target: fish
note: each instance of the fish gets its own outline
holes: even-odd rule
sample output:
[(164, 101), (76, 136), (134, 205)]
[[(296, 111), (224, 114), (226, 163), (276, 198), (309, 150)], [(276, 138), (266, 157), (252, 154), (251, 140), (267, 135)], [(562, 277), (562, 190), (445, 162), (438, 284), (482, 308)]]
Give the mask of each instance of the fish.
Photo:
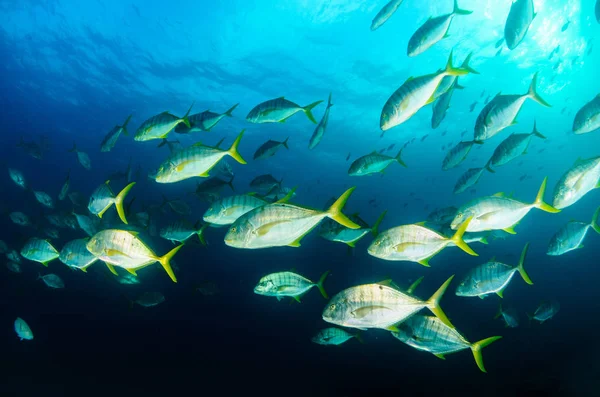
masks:
[(600, 0), (596, 0), (595, 10), (595, 14), (597, 22), (600, 24)]
[(495, 44), (495, 48), (497, 49), (503, 45), (505, 40), (504, 37), (500, 38)]
[[(296, 188), (283, 187), (275, 186), (269, 190), (270, 191), (263, 195), (257, 195), (258, 197), (271, 203), (277, 201), (281, 201), (280, 197), (284, 197), (289, 195), (289, 199), (290, 199), (296, 196), (295, 192)], [(319, 180), (317, 180), (317, 184), (319, 184)], [(252, 192), (247, 194), (254, 193)]]
[(282, 183), (283, 179), (278, 181), (270, 174), (263, 174), (265, 175), (260, 175), (254, 178), (250, 183), (250, 187), (255, 189), (269, 191), (275, 187), (280, 187)]
[(564, 24), (563, 25), (561, 29), (561, 32), (565, 32), (568, 28), (571, 22), (570, 20), (566, 20), (568, 21)]
[(572, 129), (575, 134), (583, 134), (595, 131), (600, 129), (600, 93), (596, 97), (586, 104), (577, 112), (574, 120)]
[(204, 296), (212, 296), (220, 294), (220, 290), (216, 283), (211, 281), (205, 281), (200, 283), (195, 286), (195, 291), (201, 292), (200, 293)]
[(427, 216), (426, 222), (437, 225), (449, 225), (454, 218), (458, 210), (459, 209), (453, 206), (449, 206), (451, 207), (446, 207), (434, 210)]
[(490, 337), (474, 343), (469, 342), (466, 338), (455, 329), (448, 326), (437, 317), (416, 314), (397, 326), (398, 332), (392, 332), (393, 336), (402, 342), (418, 350), (429, 352), (439, 358), (445, 359), (445, 355), (461, 351), (467, 349), (471, 350), (477, 365), (481, 372), (487, 372), (484, 366), (481, 350), (490, 344), (502, 338), (501, 336)]
[(91, 213), (101, 218), (108, 209), (114, 204), (118, 213), (119, 217), (124, 224), (128, 224), (123, 204), (127, 195), (136, 182), (133, 182), (129, 184), (115, 196), (109, 185), (110, 181), (107, 181), (94, 190), (91, 196), (87, 207), (90, 212)]
[(150, 118), (143, 122), (138, 128), (134, 136), (134, 141), (146, 141), (154, 139), (165, 139), (171, 131), (178, 125), (182, 123), (191, 128), (190, 122), (188, 116), (194, 104), (192, 104), (188, 110), (184, 117), (180, 118), (166, 111)]
[(72, 215), (76, 218), (77, 224), (86, 234), (91, 237), (99, 231), (100, 227), (99, 222), (95, 222), (99, 219), (97, 218), (92, 219), (91, 217), (73, 212)]
[(101, 152), (107, 152), (111, 151), (114, 147), (122, 132), (123, 133), (128, 136), (127, 126), (133, 114), (130, 114), (122, 125), (118, 125), (112, 128), (106, 135), (101, 143)]
[(330, 109), (333, 105), (331, 101), (331, 92), (328, 98), (328, 102), (324, 114), (322, 118), (315, 129), (310, 139), (308, 148), (311, 150), (315, 148), (321, 141), (326, 131), (328, 124)]
[[(458, 84), (458, 76), (445, 76), (441, 81), (437, 88), (432, 96), (433, 100), (436, 100), (448, 92), (452, 89), (459, 89), (461, 90), (465, 88)], [(469, 53), (459, 68), (469, 71), (470, 74), (481, 74), (471, 66), (470, 62), (474, 53)]]
[(135, 285), (140, 284), (140, 281), (138, 277), (128, 273), (121, 276), (118, 276), (117, 281), (119, 284), (126, 285)]
[(557, 314), (560, 309), (560, 304), (555, 299), (550, 301), (545, 301), (540, 304), (532, 315), (528, 313), (527, 314), (530, 320), (536, 320), (542, 323), (552, 318)]
[(70, 201), (71, 201), (74, 206), (84, 207), (88, 204), (86, 200), (81, 193), (76, 191), (71, 191), (68, 195)]
[(375, 151), (367, 155), (358, 158), (352, 163), (348, 171), (348, 176), (363, 176), (378, 173), (383, 173), (386, 168), (393, 163), (396, 162), (404, 167), (408, 167), (401, 158), (403, 147), (394, 158), (383, 154), (378, 153)]
[(315, 124), (318, 124), (311, 111), (318, 105), (324, 101), (320, 100), (302, 107), (282, 97), (278, 98), (263, 102), (253, 108), (246, 117), (246, 120), (252, 123), (262, 123), (277, 122), (282, 123), (298, 112), (304, 112), (308, 119)]
[(600, 187), (600, 156), (588, 159), (577, 159), (574, 165), (564, 173), (556, 184), (553, 195), (553, 206), (558, 209), (563, 209), (574, 204), (589, 192), (594, 189)]
[(454, 194), (458, 194), (463, 192), (475, 185), (476, 185), (486, 169), (486, 166), (481, 168), (471, 168), (466, 171), (461, 176), (458, 180), (453, 190)]
[(533, 20), (537, 15), (534, 10), (534, 5), (533, 0), (513, 0), (505, 25), (504, 31), (504, 35), (507, 46), (510, 50), (513, 50), (522, 42), (526, 35)]
[(213, 202), (206, 211), (203, 216), (203, 220), (212, 226), (224, 226), (233, 224), (239, 217), (256, 208), (269, 204), (269, 202), (252, 194), (244, 194), (242, 195), (238, 195), (226, 197)]
[(361, 227), (349, 219), (341, 211), (355, 188), (351, 187), (342, 194), (330, 208), (325, 211), (316, 210), (285, 203), (276, 203), (258, 207), (246, 213), (237, 219), (230, 227), (225, 237), (225, 244), (235, 248), (255, 249), (282, 246), (299, 247), (301, 239), (318, 225), (324, 218), (328, 217), (349, 228), (356, 229)]
[(10, 251), (6, 253), (6, 258), (10, 261), (20, 264), (22, 263), (21, 255), (15, 250), (10, 250)]
[(359, 225), (360, 229), (350, 229), (328, 218), (324, 220), (320, 227), (319, 235), (325, 239), (331, 241), (345, 243), (349, 248), (354, 248), (357, 242), (370, 233), (375, 237), (379, 234), (379, 227), (385, 216), (388, 211), (384, 211), (375, 222), (372, 227), (367, 224), (356, 214), (349, 216), (349, 219)]
[(58, 239), (60, 237), (59, 232), (57, 229), (51, 227), (47, 227), (43, 229), (44, 234), (50, 238), (54, 239)]
[(346, 157), (346, 160), (344, 161), (348, 161), (350, 159), (351, 153), (349, 152)]
[(471, 141), (461, 141), (448, 152), (442, 163), (442, 170), (448, 170), (456, 167), (464, 161), (470, 152), (474, 145), (481, 145), (485, 142), (478, 140)]
[(507, 309), (503, 309), (501, 302), (498, 311), (494, 318), (495, 319), (502, 317), (506, 327), (515, 328), (519, 326), (519, 319), (518, 312), (514, 309), (511, 308)]
[(469, 271), (465, 277), (456, 288), (456, 295), (463, 297), (483, 297), (487, 295), (495, 293), (502, 298), (504, 290), (508, 285), (517, 271), (528, 285), (534, 285), (524, 267), (524, 262), (529, 246), (527, 242), (522, 252), (518, 265), (515, 267), (502, 263), (498, 262), (493, 258), (489, 261)]
[(454, 277), (454, 275), (445, 281), (442, 285), (428, 300), (424, 301), (406, 292), (401, 291), (393, 286), (388, 280), (380, 283), (364, 284), (348, 288), (335, 295), (329, 302), (322, 312), (322, 317), (324, 321), (335, 325), (363, 330), (373, 328), (398, 332), (397, 325), (426, 307), (447, 326), (454, 328), (440, 306), (440, 300)]
[(502, 95), (500, 93), (485, 106), (477, 117), (475, 128), (474, 139), (483, 141), (492, 137), (508, 127), (517, 124), (516, 119), (525, 101), (529, 98), (546, 107), (552, 106), (542, 98), (536, 91), (538, 73), (536, 72), (533, 77), (528, 92), (522, 95)]
[(27, 184), (24, 176), (21, 171), (18, 170), (13, 168), (9, 168), (8, 171), (9, 171), (9, 175), (12, 181), (20, 187), (24, 189), (27, 189)]
[(535, 136), (542, 139), (546, 139), (546, 137), (539, 132), (536, 127), (536, 123), (534, 122), (533, 132), (526, 134), (518, 134), (514, 133), (510, 135), (498, 145), (486, 166), (491, 172), (495, 172), (490, 168), (504, 165), (513, 160), (526, 153), (532, 138)]
[(460, 207), (454, 219), (451, 224), (451, 228), (455, 230), (464, 224), (465, 219), (472, 218), (467, 229), (468, 232), (474, 232), (492, 230), (503, 230), (511, 234), (516, 234), (514, 228), (527, 214), (532, 208), (536, 208), (546, 212), (553, 213), (561, 212), (560, 210), (544, 202), (544, 195), (546, 188), (547, 176), (543, 181), (534, 202), (530, 204), (525, 203), (506, 196), (504, 193), (498, 193), (492, 196), (488, 196), (477, 198)]
[(469, 70), (458, 68), (453, 68), (452, 63), (453, 52), (451, 52), (445, 69), (426, 75), (407, 79), (391, 96), (386, 102), (383, 107), (380, 119), (380, 128), (384, 131), (388, 130), (403, 123), (409, 119), (423, 107), (430, 103), (434, 100), (433, 96), (438, 87), (445, 76), (460, 76), (469, 74)]
[(166, 138), (162, 138), (161, 143), (156, 147), (162, 147), (166, 145), (168, 147), (169, 151), (171, 154), (175, 153), (183, 148), (179, 140), (170, 141)]
[(68, 151), (71, 152), (77, 153), (76, 154), (78, 161), (83, 168), (87, 170), (91, 170), (91, 161), (89, 155), (85, 152), (78, 150), (78, 149), (75, 143), (74, 142), (73, 146), (74, 147)]
[(32, 225), (28, 216), (22, 212), (18, 211), (14, 211), (9, 214), (9, 216), (12, 222), (20, 226), (27, 226)]
[(40, 274), (38, 274), (37, 280), (42, 280), (46, 285), (47, 286), (54, 289), (61, 289), (65, 287), (64, 281), (57, 275), (55, 274), (48, 274), (43, 276)]
[(359, 333), (352, 334), (342, 329), (334, 327), (330, 327), (321, 330), (314, 336), (311, 339), (312, 342), (321, 345), (332, 345), (337, 346), (342, 344), (353, 338), (358, 339), (362, 344), (362, 338)]
[(65, 200), (68, 194), (70, 186), (70, 170), (69, 170), (66, 177), (65, 181), (62, 186), (58, 196), (59, 201), (61, 201)]
[(188, 119), (190, 124), (189, 128), (185, 123), (181, 123), (176, 126), (174, 130), (175, 133), (185, 134), (193, 132), (198, 132), (203, 131), (208, 132), (224, 118), (227, 117), (233, 117), (232, 112), (236, 109), (239, 103), (234, 105), (224, 113), (215, 113), (208, 110), (192, 115)]
[(8, 246), (5, 241), (1, 240), (0, 241), (0, 254), (4, 254), (8, 252), (9, 250)]
[(135, 300), (132, 302), (144, 307), (151, 307), (156, 306), (164, 302), (165, 298), (163, 294), (159, 292), (146, 292), (141, 295)]
[(394, 150), (392, 149), (396, 146), (395, 145), (393, 142), (387, 149), (387, 151), (389, 151)]
[(228, 150), (223, 150), (213, 147), (197, 144), (177, 152), (170, 157), (161, 164), (155, 177), (155, 181), (159, 183), (173, 183), (194, 177), (200, 177), (205, 178), (210, 176), (209, 173), (218, 163), (222, 159), (226, 156), (230, 156), (240, 164), (246, 164), (246, 162), (241, 156), (238, 151), (238, 146), (245, 131), (246, 130), (242, 130), (232, 145)]
[(22, 271), (20, 264), (19, 264), (15, 262), (8, 261), (7, 263), (6, 261), (6, 266), (8, 270), (14, 273), (21, 273)]
[(470, 113), (472, 113), (477, 105), (478, 103), (478, 101), (474, 101), (470, 106), (469, 109)]
[(161, 208), (166, 205), (174, 212), (181, 215), (191, 215), (191, 209), (189, 205), (183, 200), (177, 199), (169, 200), (163, 193), (163, 203), (161, 204)]
[(176, 277), (171, 267), (170, 261), (175, 254), (183, 247), (183, 244), (177, 246), (162, 257), (158, 257), (138, 236), (138, 232), (114, 229), (105, 229), (94, 235), (88, 242), (86, 246), (90, 252), (104, 262), (124, 269), (134, 275), (137, 275), (136, 271), (156, 262), (160, 263), (173, 282), (177, 282)]
[(34, 141), (28, 142), (24, 141), (24, 139), (21, 135), (20, 142), (15, 146), (23, 148), (24, 151), (29, 155), (34, 158), (39, 159), (43, 159), (43, 151), (42, 147), (35, 142)]
[(192, 235), (197, 235), (202, 245), (207, 245), (203, 235), (204, 230), (208, 227), (208, 224), (200, 225), (200, 221), (193, 225), (188, 221), (184, 220), (180, 220), (169, 224), (160, 230), (159, 236), (174, 243), (178, 242), (185, 243)]
[(273, 140), (269, 140), (261, 145), (254, 154), (254, 160), (265, 159), (274, 156), (280, 147), (282, 146), (289, 150), (288, 144), (289, 137), (282, 142), (275, 141)]
[(33, 333), (29, 325), (22, 318), (18, 317), (17, 317), (14, 323), (14, 329), (17, 335), (20, 339), (20, 341), (27, 340), (32, 340), (34, 337)]
[(432, 109), (433, 111), (431, 124), (433, 129), (437, 129), (445, 117), (447, 111), (450, 106), (450, 102), (454, 91), (457, 87), (458, 83), (458, 79), (456, 79), (453, 87), (437, 99), (434, 103)]
[(372, 31), (374, 31), (383, 25), (396, 11), (400, 6), (404, 0), (391, 0), (379, 11), (372, 21), (370, 29)]
[(323, 286), (324, 281), (330, 272), (328, 271), (324, 272), (317, 283), (315, 283), (308, 279), (294, 272), (287, 271), (270, 274), (261, 278), (254, 288), (254, 293), (263, 296), (272, 296), (280, 300), (286, 297), (290, 297), (299, 302), (301, 297), (314, 287), (317, 287), (325, 299), (329, 298)]
[(455, 234), (449, 238), (431, 229), (424, 226), (423, 223), (398, 226), (387, 230), (378, 235), (368, 248), (368, 253), (377, 258), (390, 261), (406, 261), (415, 262), (429, 268), (429, 261), (441, 251), (452, 243), (470, 255), (475, 256), (479, 256), (464, 242), (463, 237), (471, 219), (467, 219)]
[(449, 14), (442, 15), (437, 17), (431, 17), (422, 25), (416, 31), (409, 40), (407, 54), (410, 58), (416, 56), (424, 52), (441, 40), (449, 36), (448, 32), (453, 18), (457, 15), (468, 15), (472, 13), (472, 11), (464, 10), (459, 8), (457, 0), (454, 0), (454, 10)]
[(51, 209), (55, 208), (54, 207), (54, 202), (52, 198), (46, 193), (42, 191), (33, 191), (35, 197), (37, 201), (45, 207)]
[(591, 223), (587, 223), (575, 221), (570, 221), (552, 236), (547, 251), (547, 255), (555, 256), (562, 255), (573, 250), (583, 248), (583, 242), (589, 229), (591, 228), (595, 231), (600, 234), (600, 227), (598, 224), (598, 217), (600, 213), (600, 206), (594, 213)]
[(46, 240), (35, 238), (30, 238), (25, 244), (21, 250), (20, 255), (25, 258), (32, 261), (38, 262), (42, 264), (47, 267), (49, 262), (53, 261), (59, 257), (59, 252)]
[(60, 252), (59, 259), (60, 261), (71, 268), (81, 270), (86, 272), (88, 267), (95, 263), (99, 259), (88, 251), (86, 246), (88, 239), (84, 238), (70, 241), (64, 245)]

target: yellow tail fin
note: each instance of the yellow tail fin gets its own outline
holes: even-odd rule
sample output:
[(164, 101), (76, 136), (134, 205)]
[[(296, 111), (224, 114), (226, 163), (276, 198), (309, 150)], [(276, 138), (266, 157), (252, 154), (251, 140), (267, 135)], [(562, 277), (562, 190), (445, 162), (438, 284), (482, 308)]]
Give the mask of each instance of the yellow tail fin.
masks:
[(312, 113), (312, 109), (318, 105), (323, 102), (323, 100), (319, 100), (306, 106), (302, 108), (304, 112), (309, 119), (311, 121), (315, 124), (317, 124), (317, 122)]
[(317, 284), (316, 284), (320, 291), (322, 295), (325, 299), (329, 299), (329, 298), (324, 288), (323, 284), (330, 271), (328, 270), (329, 271), (325, 271), (321, 276)]
[(560, 210), (555, 208), (552, 206), (544, 202), (544, 197), (547, 181), (547, 176), (543, 181), (541, 186), (539, 190), (534, 203), (533, 202), (533, 206), (543, 211), (551, 213), (556, 213), (560, 212)]
[(131, 189), (136, 183), (137, 182), (133, 182), (129, 184), (115, 197), (115, 206), (117, 210), (119, 216), (123, 223), (128, 224), (126, 217), (125, 211), (123, 206), (125, 198)]
[(183, 123), (189, 128), (191, 128), (191, 125), (188, 117), (190, 113), (192, 108), (193, 108), (195, 101), (190, 107), (187, 112), (182, 119)]
[(452, 50), (449, 56), (449, 57), (445, 70), (445, 74), (453, 76), (461, 76), (469, 74), (469, 70), (460, 68), (456, 68), (452, 65), (453, 51), (454, 50)]
[(552, 107), (549, 103), (544, 100), (537, 92), (537, 82), (538, 72), (536, 72), (533, 77), (532, 81), (530, 85), (529, 90), (527, 95), (532, 99), (542, 105), (548, 107)]
[(374, 224), (371, 229), (371, 232), (374, 237), (377, 237), (379, 233), (379, 227), (381, 223), (387, 212), (387, 210), (385, 210), (379, 217)]
[(529, 245), (529, 241), (525, 246), (522, 252), (517, 269), (525, 282), (528, 284), (533, 285), (533, 283), (530, 278), (528, 274), (526, 272), (524, 268), (524, 260), (528, 250)]
[(116, 276), (119, 276), (113, 265), (108, 263), (105, 263), (110, 272)]
[(243, 129), (238, 136), (230, 148), (227, 153), (239, 163), (242, 164), (247, 164), (247, 163), (241, 156), (238, 151), (238, 146), (245, 131), (245, 129)]
[(327, 211), (327, 216), (331, 219), (344, 226), (351, 229), (358, 229), (361, 227), (352, 221), (345, 215), (341, 212), (347, 201), (350, 196), (356, 187), (351, 187), (341, 195)]
[(502, 336), (494, 336), (474, 343), (470, 346), (473, 353), (477, 365), (482, 372), (487, 373), (484, 366), (483, 362), (483, 358), (481, 353), (481, 349), (496, 341), (497, 340), (502, 338)]
[(455, 328), (448, 318), (439, 305), (441, 299), (446, 290), (454, 277), (453, 274), (431, 297), (426, 303), (426, 305), (433, 314), (437, 317), (445, 324), (451, 328)]
[(177, 282), (176, 276), (175, 276), (170, 264), (170, 261), (173, 257), (183, 246), (183, 244), (181, 244), (170, 251), (165, 255), (159, 258), (156, 258), (161, 264), (172, 280), (173, 282)]
[(454, 235), (450, 238), (450, 242), (451, 241), (464, 251), (470, 255), (475, 256), (479, 255), (469, 247), (463, 239), (464, 234), (467, 230), (469, 224), (473, 217), (468, 217), (458, 229)]

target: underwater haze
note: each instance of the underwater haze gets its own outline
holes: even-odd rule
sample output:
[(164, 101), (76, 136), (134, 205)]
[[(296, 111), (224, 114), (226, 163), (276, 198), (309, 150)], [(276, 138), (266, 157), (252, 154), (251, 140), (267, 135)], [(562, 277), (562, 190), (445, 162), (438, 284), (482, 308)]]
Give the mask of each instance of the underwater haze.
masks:
[[(600, 202), (600, 0), (315, 0), (129, 1), (16, 0), (0, 2), (0, 172), (0, 261), (0, 349), (3, 353), (0, 395), (164, 394), (354, 396), (378, 395), (595, 396), (600, 388), (597, 328), (600, 305), (596, 248), (600, 242), (600, 228), (595, 220)], [(316, 344), (318, 332), (332, 326), (349, 333), (349, 339), (337, 346), (327, 338)], [(406, 328), (417, 319), (436, 315), (443, 330)], [(461, 282), (472, 281), (477, 292), (467, 297), (456, 291)], [(478, 342), (494, 336), (503, 337), (481, 348), (484, 365), (476, 361)], [(450, 284), (434, 309), (434, 293), (454, 274)], [(372, 289), (353, 298), (342, 293), (360, 285)], [(476, 280), (473, 271), (491, 262), (495, 268)], [(350, 303), (358, 305), (331, 317), (324, 312)], [(208, 217), (216, 202), (231, 210)], [(394, 298), (377, 300), (371, 295), (384, 289)], [(67, 243), (79, 239), (80, 251), (66, 252)], [(450, 212), (442, 222), (433, 215), (444, 208)], [(414, 293), (407, 288), (424, 276)], [(441, 342), (459, 332), (463, 339)], [(506, 319), (516, 312), (518, 327)], [(210, 115), (210, 127), (198, 118)], [(529, 250), (517, 269), (525, 245)], [(267, 294), (259, 285), (275, 286)], [(406, 332), (405, 344), (395, 334)]]

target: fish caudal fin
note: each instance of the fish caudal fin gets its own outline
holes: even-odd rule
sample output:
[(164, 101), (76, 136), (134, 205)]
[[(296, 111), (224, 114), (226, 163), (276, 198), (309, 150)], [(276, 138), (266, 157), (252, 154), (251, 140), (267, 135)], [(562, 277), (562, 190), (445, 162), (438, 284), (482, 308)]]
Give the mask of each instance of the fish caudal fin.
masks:
[(156, 258), (161, 264), (173, 282), (177, 282), (176, 276), (175, 276), (170, 264), (170, 261), (173, 257), (183, 246), (183, 244), (181, 244), (170, 251), (165, 255), (159, 258)]
[(537, 92), (537, 82), (538, 72), (536, 72), (533, 77), (532, 81), (530, 85), (529, 90), (527, 95), (532, 99), (542, 105), (547, 107), (551, 107), (551, 105), (542, 98)]
[(228, 117), (233, 117), (232, 114), (233, 110), (235, 110), (239, 104), (240, 103), (238, 103), (234, 105), (223, 114)]
[[(473, 55), (472, 51), (467, 57), (463, 63), (462, 62), (461, 68), (466, 70), (470, 72), (468, 73), (475, 74), (480, 74), (477, 70), (473, 69), (469, 64), (470, 61)], [(457, 82), (455, 88), (461, 87), (458, 84)], [(459, 88), (462, 89), (463, 87)]]
[(550, 205), (544, 202), (544, 197), (547, 181), (547, 176), (543, 181), (541, 186), (536, 197), (536, 199), (534, 203), (533, 202), (533, 206), (543, 211), (551, 213), (557, 213), (561, 211), (560, 209), (557, 209)]
[(461, 249), (470, 255), (475, 256), (479, 256), (476, 252), (471, 249), (463, 239), (464, 234), (467, 230), (468, 226), (472, 219), (472, 217), (468, 217), (463, 223), (457, 230), (455, 234), (449, 239)]
[(377, 237), (379, 233), (379, 227), (381, 223), (387, 212), (387, 210), (385, 210), (379, 217), (376, 221), (371, 229), (371, 232), (374, 237)]
[(415, 289), (418, 287), (424, 278), (424, 276), (422, 276), (410, 285), (406, 292), (409, 294), (413, 294)]
[(524, 260), (528, 250), (529, 245), (529, 241), (525, 246), (521, 254), (521, 255), (517, 269), (524, 281), (528, 284), (533, 285), (533, 283), (524, 268)]
[(482, 348), (483, 348), (496, 341), (502, 338), (502, 336), (494, 336), (474, 343), (470, 346), (474, 356), (477, 365), (482, 372), (486, 373), (486, 371), (483, 362), (483, 358), (481, 352)]
[(485, 169), (489, 171), (491, 173), (495, 173), (496, 171), (491, 168), (491, 159), (490, 159), (485, 166)]
[(321, 276), (317, 284), (316, 285), (319, 289), (320, 292), (325, 299), (329, 299), (329, 298), (325, 290), (323, 285), (326, 278), (329, 275), (330, 271), (328, 270), (329, 271), (325, 271)]
[(331, 219), (344, 226), (351, 229), (358, 229), (361, 227), (352, 221), (345, 215), (341, 212), (347, 201), (350, 196), (356, 187), (351, 187), (341, 195), (327, 211), (327, 216)]
[(329, 108), (333, 106), (332, 99), (332, 93), (330, 92), (328, 99), (327, 109), (328, 108)]
[(546, 139), (546, 137), (537, 130), (537, 123), (534, 119), (534, 125), (533, 129), (532, 134), (542, 139)]
[(191, 125), (189, 119), (189, 115), (193, 107), (195, 102), (190, 106), (190, 107), (184, 116), (183, 115), (182, 122), (187, 126), (185, 127), (191, 128)]
[(459, 68), (455, 68), (452, 64), (453, 54), (453, 50), (452, 50), (449, 56), (445, 70), (445, 74), (452, 76), (461, 76), (469, 74), (469, 71), (465, 69)]
[(239, 163), (242, 164), (247, 164), (247, 163), (241, 156), (238, 151), (238, 147), (243, 135), (244, 135), (245, 129), (243, 129), (238, 136), (230, 148), (227, 152), (231, 157)]
[(353, 335), (361, 344), (363, 344), (365, 343), (363, 337), (362, 338), (362, 333), (363, 332), (359, 331), (357, 333)]
[(115, 197), (115, 206), (117, 210), (118, 214), (120, 218), (124, 224), (128, 224), (126, 217), (125, 211), (123, 206), (124, 200), (127, 195), (131, 189), (136, 183), (137, 182), (133, 182), (129, 184)]
[(497, 318), (501, 317), (502, 313), (502, 305), (500, 302), (498, 310), (494, 317), (494, 319), (499, 319)]
[(402, 159), (401, 156), (403, 149), (402, 147), (395, 158), (395, 159), (398, 163), (404, 167), (408, 168), (406, 164)]
[(275, 203), (287, 203), (293, 196), (297, 188), (298, 187), (294, 187), (283, 197), (280, 199), (274, 202)]
[(600, 227), (598, 224), (598, 218), (600, 214), (600, 207), (598, 207), (595, 212), (591, 223), (591, 227), (598, 233), (600, 233)]
[(455, 275), (452, 275), (431, 297), (426, 303), (426, 305), (432, 313), (442, 321), (446, 325), (453, 329), (455, 328), (448, 318), (439, 305), (441, 299), (451, 282)]
[(205, 246), (207, 245), (207, 243), (204, 237), (204, 232), (209, 225), (209, 223), (206, 223), (201, 226), (201, 227), (196, 233), (198, 237), (201, 244)]
[(302, 108), (304, 112), (309, 119), (311, 121), (316, 124), (317, 124), (317, 122), (312, 113), (312, 109), (324, 101), (323, 100), (319, 100), (306, 106)]
[(289, 148), (287, 142), (288, 144), (289, 137), (287, 137), (281, 144), (287, 149), (289, 150)]
[(454, 5), (453, 14), (460, 15), (468, 15), (473, 13), (473, 11), (465, 10), (459, 8), (457, 0), (454, 0)]
[(129, 135), (128, 134), (127, 126), (132, 117), (132, 114), (130, 114), (121, 127), (125, 135)]

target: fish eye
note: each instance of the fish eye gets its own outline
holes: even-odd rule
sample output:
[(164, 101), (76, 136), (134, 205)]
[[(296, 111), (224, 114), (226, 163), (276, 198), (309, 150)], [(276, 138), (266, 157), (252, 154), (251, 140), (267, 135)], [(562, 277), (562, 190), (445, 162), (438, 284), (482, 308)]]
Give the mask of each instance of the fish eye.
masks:
[(329, 309), (333, 311), (334, 309), (335, 311), (336, 306), (335, 304), (331, 304), (329, 307)]
[(229, 230), (234, 233), (237, 231), (237, 228), (235, 227), (233, 227)]

